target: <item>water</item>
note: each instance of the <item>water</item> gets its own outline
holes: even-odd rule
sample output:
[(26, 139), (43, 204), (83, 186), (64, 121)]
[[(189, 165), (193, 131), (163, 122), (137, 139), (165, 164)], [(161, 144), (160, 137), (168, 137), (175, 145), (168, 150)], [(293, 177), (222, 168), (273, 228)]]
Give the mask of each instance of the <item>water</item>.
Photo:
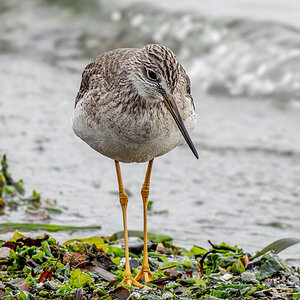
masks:
[[(65, 214), (52, 217), (50, 223), (57, 223), (89, 225), (101, 224), (99, 232), (77, 233), (72, 236), (109, 235), (122, 229), (121, 213), (118, 201), (116, 176), (113, 161), (99, 155), (74, 136), (70, 121), (75, 98), (84, 66), (100, 52), (119, 47), (139, 47), (151, 42), (163, 43), (175, 51), (192, 79), (192, 90), (197, 109), (198, 123), (192, 138), (200, 154), (200, 160), (196, 161), (189, 149), (184, 145), (154, 161), (150, 199), (154, 201), (154, 211), (167, 210), (166, 214), (152, 214), (149, 218), (150, 231), (172, 235), (176, 244), (188, 246), (194, 244), (206, 246), (208, 238), (216, 243), (224, 241), (241, 246), (253, 252), (280, 238), (299, 237), (300, 191), (300, 112), (299, 21), (295, 16), (299, 3), (291, 0), (289, 5), (281, 6), (275, 0), (257, 4), (259, 8), (257, 14), (249, 1), (227, 1), (223, 8), (215, 1), (185, 1), (185, 8), (178, 3), (170, 9), (172, 1), (161, 1), (158, 8), (145, 1), (136, 4), (132, 1), (113, 2), (83, 1), (59, 1), (31, 0), (24, 2), (7, 0), (0, 2), (0, 85), (1, 89), (0, 108), (0, 153), (7, 153), (12, 172), (16, 178), (23, 177), (27, 191), (34, 189), (42, 192), (44, 197), (55, 198)], [(130, 229), (142, 229), (142, 204), (139, 193), (147, 165), (134, 164), (122, 166), (124, 185), (130, 193), (128, 212)], [(17, 210), (1, 217), (1, 221), (38, 222)], [(282, 253), (284, 257), (299, 263), (299, 246), (295, 246)], [(62, 241), (69, 238), (68, 234), (59, 233), (55, 236)], [(269, 225), (276, 222), (280, 224), (280, 228)]]
[[(217, 2), (212, 10), (213, 3), (208, 2), (190, 1), (184, 3), (185, 9), (178, 3), (173, 6), (174, 2), (170, 1), (162, 1), (161, 5), (165, 7), (172, 7), (175, 12), (168, 14), (149, 9), (145, 15), (143, 7), (137, 7), (133, 3), (129, 10), (124, 9), (122, 15), (124, 19), (129, 19), (132, 27), (140, 28), (141, 35), (145, 37), (150, 32), (150, 36), (153, 40), (167, 44), (176, 49), (180, 57), (187, 60), (190, 74), (195, 81), (201, 85), (202, 89), (211, 93), (224, 95), (224, 93), (234, 96), (249, 96), (253, 97), (262, 96), (275, 96), (283, 100), (296, 98), (300, 98), (300, 37), (299, 33), (300, 25), (298, 20), (298, 28), (292, 27), (288, 23), (284, 24), (276, 23), (274, 19), (267, 15), (267, 20), (261, 21), (250, 19), (251, 7), (255, 7), (259, 12), (261, 4), (254, 4), (243, 0), (244, 10), (240, 9), (234, 12), (227, 8), (225, 14), (216, 17), (208, 17), (203, 13), (215, 11)], [(239, 7), (240, 1), (227, 1), (230, 7)], [(179, 7), (187, 11), (186, 13), (177, 13)], [(191, 7), (195, 8), (198, 14), (190, 13)], [(296, 7), (292, 6), (286, 16)], [(246, 14), (248, 18), (240, 18)], [(239, 17), (229, 17), (233, 14)], [(222, 7), (227, 4), (222, 2)]]

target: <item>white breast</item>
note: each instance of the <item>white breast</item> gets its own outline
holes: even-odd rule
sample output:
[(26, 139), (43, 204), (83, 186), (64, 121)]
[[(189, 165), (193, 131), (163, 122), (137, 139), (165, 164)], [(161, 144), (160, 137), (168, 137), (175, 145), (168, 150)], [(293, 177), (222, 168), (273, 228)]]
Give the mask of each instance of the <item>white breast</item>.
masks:
[[(147, 162), (153, 158), (164, 154), (172, 150), (179, 144), (184, 141), (183, 137), (177, 126), (172, 118), (171, 114), (166, 114), (165, 118), (158, 118), (151, 126), (151, 121), (144, 116), (139, 119), (138, 116), (135, 116), (137, 120), (131, 121), (125, 118), (118, 117), (118, 114), (108, 116), (106, 115), (97, 114), (97, 121), (90, 117), (79, 101), (74, 112), (72, 121), (74, 133), (98, 152), (114, 160), (127, 163), (134, 162)], [(193, 110), (189, 108), (189, 111), (182, 114), (185, 126), (190, 133), (195, 127), (196, 116)], [(128, 124), (122, 126), (119, 124)]]

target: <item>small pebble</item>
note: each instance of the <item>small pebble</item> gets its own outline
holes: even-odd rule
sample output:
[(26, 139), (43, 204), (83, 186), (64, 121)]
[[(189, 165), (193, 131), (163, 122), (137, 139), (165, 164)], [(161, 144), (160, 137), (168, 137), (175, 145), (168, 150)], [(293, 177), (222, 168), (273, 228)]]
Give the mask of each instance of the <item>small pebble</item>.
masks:
[(224, 275), (220, 277), (220, 280), (225, 281), (226, 281), (230, 280), (233, 276), (233, 275), (229, 273), (225, 273)]
[(289, 281), (293, 282), (291, 283), (299, 284), (300, 282), (300, 278), (294, 275), (290, 275), (288, 279), (289, 279)]
[(166, 290), (167, 289), (168, 289), (174, 286), (180, 286), (180, 284), (175, 281), (171, 281), (169, 282), (165, 285)]
[(47, 289), (52, 290), (56, 290), (56, 283), (53, 281), (47, 281), (44, 283), (44, 287)]
[(0, 259), (8, 259), (10, 256), (10, 250), (12, 250), (8, 247), (1, 247), (0, 250)]
[(188, 287), (179, 286), (181, 287), (179, 287), (175, 289), (174, 290), (174, 294), (176, 295), (180, 295), (186, 292), (187, 288)]
[(139, 291), (143, 294), (148, 294), (152, 292), (152, 289), (149, 287), (145, 286)]
[(248, 271), (244, 272), (241, 275), (241, 280), (246, 283), (252, 283), (257, 284), (260, 282), (255, 278), (255, 274), (251, 272), (246, 272)]
[(174, 299), (174, 297), (172, 293), (168, 291), (169, 292), (165, 292), (162, 296), (162, 299), (166, 300), (173, 299)]
[(40, 282), (42, 283), (37, 283), (36, 287), (38, 290), (42, 290), (44, 287), (44, 283)]
[(13, 279), (9, 282), (12, 284), (17, 285), (21, 284), (26, 280), (23, 278), (17, 278)]
[(141, 294), (137, 292), (133, 292), (133, 294), (132, 292), (129, 299), (132, 300), (139, 300), (141, 298)]
[(164, 252), (165, 248), (165, 246), (161, 243), (160, 242), (157, 246), (156, 251), (156, 253), (158, 253), (162, 254)]
[(120, 259), (120, 266), (123, 268), (125, 268), (125, 257), (124, 257)]
[(138, 268), (139, 264), (139, 261), (138, 260), (134, 258), (135, 259), (130, 259), (129, 263), (130, 265), (131, 270), (133, 268)]

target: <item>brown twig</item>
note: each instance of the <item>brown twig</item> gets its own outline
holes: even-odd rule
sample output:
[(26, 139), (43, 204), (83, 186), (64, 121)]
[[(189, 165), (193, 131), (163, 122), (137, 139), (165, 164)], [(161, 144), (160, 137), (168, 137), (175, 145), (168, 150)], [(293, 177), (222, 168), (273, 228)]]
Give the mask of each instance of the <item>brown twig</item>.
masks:
[(158, 269), (162, 271), (163, 270), (171, 269), (176, 267), (178, 265), (174, 265), (169, 267)]

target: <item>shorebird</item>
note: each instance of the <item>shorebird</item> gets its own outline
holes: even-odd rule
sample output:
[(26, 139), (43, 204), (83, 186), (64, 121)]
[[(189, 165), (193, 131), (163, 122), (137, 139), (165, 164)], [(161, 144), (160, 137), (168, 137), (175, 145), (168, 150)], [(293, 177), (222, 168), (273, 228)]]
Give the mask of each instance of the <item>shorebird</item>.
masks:
[[(196, 117), (194, 103), (190, 91), (190, 79), (172, 51), (166, 47), (155, 44), (150, 44), (141, 49), (131, 48), (118, 49), (101, 54), (94, 61), (87, 65), (83, 72), (80, 88), (75, 101), (75, 107), (72, 121), (74, 133), (98, 152), (114, 160), (116, 169), (119, 191), (119, 198), (122, 210), (124, 231), (125, 255), (125, 275), (122, 284), (129, 285), (143, 286), (138, 280), (151, 281), (152, 277), (148, 261), (147, 236), (147, 205), (149, 193), (150, 177), (154, 158), (162, 155), (170, 151), (185, 140), (197, 159), (198, 155), (188, 132), (195, 128)], [(133, 278), (130, 268), (129, 261), (127, 222), (127, 208), (128, 198), (124, 190), (119, 162), (128, 163), (134, 162), (138, 163), (149, 162), (141, 192), (143, 203), (144, 229), (144, 255), (141, 269), (137, 277)]]

